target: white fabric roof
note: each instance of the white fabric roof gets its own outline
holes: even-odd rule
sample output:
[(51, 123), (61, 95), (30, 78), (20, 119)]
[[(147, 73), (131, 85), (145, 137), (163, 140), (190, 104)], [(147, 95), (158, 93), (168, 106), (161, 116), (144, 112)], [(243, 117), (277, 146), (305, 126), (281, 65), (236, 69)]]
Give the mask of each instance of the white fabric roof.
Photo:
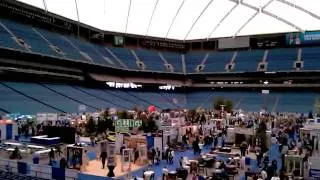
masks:
[(181, 40), (186, 40), (216, 38), (250, 35), (276, 33), (320, 30), (320, 0), (17, 0), (65, 17), (97, 28), (102, 30), (147, 36)]

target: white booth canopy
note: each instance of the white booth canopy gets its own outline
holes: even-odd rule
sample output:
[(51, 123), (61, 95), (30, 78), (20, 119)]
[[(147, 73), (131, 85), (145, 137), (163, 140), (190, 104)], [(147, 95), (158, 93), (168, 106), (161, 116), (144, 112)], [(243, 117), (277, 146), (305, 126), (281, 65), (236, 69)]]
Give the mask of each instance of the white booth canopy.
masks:
[(102, 30), (116, 32), (180, 40), (189, 40), (228, 37), (263, 34), (290, 32), (299, 32), (320, 30), (320, 0), (91, 0), (17, 0), (45, 10), (88, 25)]

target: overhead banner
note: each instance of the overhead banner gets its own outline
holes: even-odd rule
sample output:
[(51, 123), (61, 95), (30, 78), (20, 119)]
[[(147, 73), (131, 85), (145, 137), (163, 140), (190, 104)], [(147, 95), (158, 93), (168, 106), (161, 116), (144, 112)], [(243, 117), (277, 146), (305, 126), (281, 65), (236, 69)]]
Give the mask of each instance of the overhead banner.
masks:
[(120, 119), (115, 121), (115, 131), (118, 132), (123, 133), (127, 133), (131, 130), (129, 129), (135, 128), (139, 128), (142, 124), (142, 120), (128, 119)]
[(316, 32), (311, 32), (299, 33), (301, 32), (287, 33), (286, 36), (286, 44), (289, 45), (300, 45), (305, 44), (303, 45), (310, 44), (320, 44), (320, 31), (314, 31)]

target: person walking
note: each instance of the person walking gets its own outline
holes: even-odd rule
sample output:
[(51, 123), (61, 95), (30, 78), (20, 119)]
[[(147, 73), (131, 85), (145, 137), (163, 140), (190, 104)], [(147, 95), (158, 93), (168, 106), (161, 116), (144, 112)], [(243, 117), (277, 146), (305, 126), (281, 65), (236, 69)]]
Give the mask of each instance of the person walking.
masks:
[(55, 158), (54, 156), (55, 156), (53, 148), (52, 147), (49, 153), (49, 161), (50, 165)]
[(173, 164), (174, 152), (172, 149), (170, 152), (169, 150), (169, 163), (172, 164)]
[(102, 169), (106, 168), (105, 167), (106, 157), (107, 159), (107, 153), (105, 152), (101, 152), (100, 158), (101, 158), (102, 165)]

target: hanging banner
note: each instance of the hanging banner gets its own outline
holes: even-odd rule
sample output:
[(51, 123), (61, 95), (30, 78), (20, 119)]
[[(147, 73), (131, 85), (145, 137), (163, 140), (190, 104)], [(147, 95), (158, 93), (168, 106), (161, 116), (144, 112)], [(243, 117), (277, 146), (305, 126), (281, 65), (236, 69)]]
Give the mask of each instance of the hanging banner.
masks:
[(48, 121), (56, 121), (58, 119), (58, 115), (54, 113), (47, 113), (46, 117)]
[(86, 112), (86, 108), (87, 110), (86, 105), (79, 105), (78, 110), (80, 112)]
[(313, 32), (307, 32), (303, 33), (299, 32), (287, 33), (286, 36), (286, 44), (288, 45), (292, 45), (309, 44), (320, 44), (320, 31), (317, 31)]
[(128, 119), (120, 119), (115, 121), (115, 131), (118, 132), (123, 133), (127, 133), (133, 128), (139, 128), (142, 124), (142, 120)]
[(37, 122), (40, 123), (41, 123), (47, 120), (47, 114), (43, 113), (38, 113), (36, 116)]

